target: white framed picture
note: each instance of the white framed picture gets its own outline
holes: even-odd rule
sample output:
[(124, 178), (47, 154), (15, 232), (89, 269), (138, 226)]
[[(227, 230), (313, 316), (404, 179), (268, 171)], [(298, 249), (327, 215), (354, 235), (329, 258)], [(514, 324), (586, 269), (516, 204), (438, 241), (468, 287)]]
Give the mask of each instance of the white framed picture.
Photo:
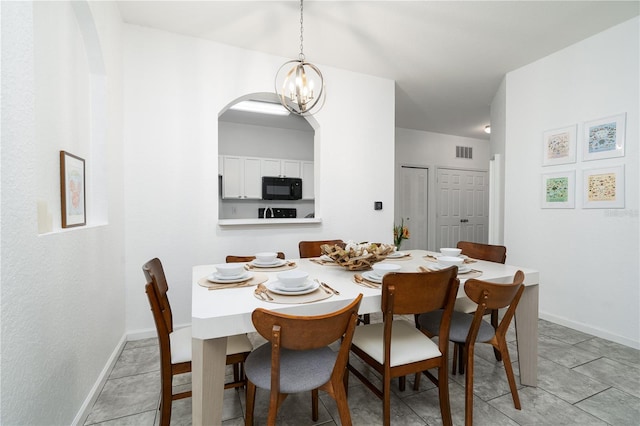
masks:
[(586, 170), (583, 171), (583, 208), (624, 208), (625, 204), (625, 188), (624, 165)]
[(583, 157), (584, 161), (621, 157), (625, 155), (625, 151), (626, 113), (616, 115), (602, 118), (590, 121), (584, 123)]
[(570, 171), (542, 174), (542, 208), (575, 208), (575, 171)]
[(577, 143), (576, 141), (577, 133), (576, 129), (577, 125), (573, 125), (564, 127), (543, 132), (543, 156), (542, 165), (545, 166), (561, 164), (576, 163), (576, 150)]

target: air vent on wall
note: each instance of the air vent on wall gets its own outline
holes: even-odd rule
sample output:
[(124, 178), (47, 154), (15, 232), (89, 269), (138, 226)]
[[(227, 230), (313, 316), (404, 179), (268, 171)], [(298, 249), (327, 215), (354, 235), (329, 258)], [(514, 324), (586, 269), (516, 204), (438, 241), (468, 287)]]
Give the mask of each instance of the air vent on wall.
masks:
[(472, 154), (473, 148), (471, 147), (460, 146), (456, 146), (456, 158), (459, 158), (472, 159), (473, 155)]

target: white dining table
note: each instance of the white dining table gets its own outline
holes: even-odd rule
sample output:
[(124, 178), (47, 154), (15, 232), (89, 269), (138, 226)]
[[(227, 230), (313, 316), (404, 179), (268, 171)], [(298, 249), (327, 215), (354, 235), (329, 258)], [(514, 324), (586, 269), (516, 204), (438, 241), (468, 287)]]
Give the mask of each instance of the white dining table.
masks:
[[(325, 282), (341, 293), (316, 302), (303, 304), (277, 304), (261, 300), (253, 296), (255, 287), (245, 287), (216, 290), (210, 290), (198, 284), (199, 280), (215, 271), (215, 265), (199, 265), (193, 267), (192, 306), (192, 424), (197, 425), (220, 425), (223, 401), (227, 336), (241, 334), (255, 331), (251, 318), (252, 311), (259, 307), (295, 315), (312, 315), (328, 313), (342, 308), (362, 292), (363, 298), (359, 310), (360, 314), (381, 312), (381, 289), (369, 288), (356, 284), (353, 279), (355, 272), (339, 266), (318, 264), (308, 259), (287, 259), (296, 262), (297, 267), (309, 273), (309, 278)], [(518, 305), (515, 317), (520, 380), (523, 385), (537, 386), (538, 300), (539, 272), (529, 268), (477, 260), (471, 267), (482, 272), (478, 279), (501, 283), (509, 283), (518, 269), (525, 273), (525, 290)], [(410, 259), (387, 259), (383, 262), (395, 263), (401, 266), (400, 272), (416, 272), (420, 266), (428, 267), (435, 264), (426, 260), (425, 256), (437, 254), (424, 250), (410, 250)], [(461, 282), (458, 298), (466, 297), (462, 286), (466, 280), (465, 274), (458, 274)], [(260, 269), (269, 276), (269, 282), (277, 279), (277, 272), (270, 272)]]

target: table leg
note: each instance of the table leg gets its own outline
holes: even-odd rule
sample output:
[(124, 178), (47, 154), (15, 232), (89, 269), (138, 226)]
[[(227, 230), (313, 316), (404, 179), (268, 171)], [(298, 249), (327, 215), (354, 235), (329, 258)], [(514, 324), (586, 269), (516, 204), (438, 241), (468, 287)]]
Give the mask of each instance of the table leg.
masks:
[(192, 424), (197, 426), (204, 425), (221, 425), (222, 417), (226, 355), (227, 337), (203, 340), (195, 338), (192, 339)]
[(515, 315), (515, 321), (518, 355), (520, 378), (521, 384), (531, 386), (537, 386), (538, 344), (538, 301), (539, 285), (527, 285), (518, 304)]

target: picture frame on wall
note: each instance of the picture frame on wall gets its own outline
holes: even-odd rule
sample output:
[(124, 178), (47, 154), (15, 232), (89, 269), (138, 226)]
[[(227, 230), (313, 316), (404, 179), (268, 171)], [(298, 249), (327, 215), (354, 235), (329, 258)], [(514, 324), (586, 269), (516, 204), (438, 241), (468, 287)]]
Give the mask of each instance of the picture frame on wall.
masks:
[(546, 166), (572, 163), (576, 163), (577, 131), (577, 125), (572, 125), (543, 132), (543, 156), (542, 165)]
[(624, 165), (610, 167), (586, 170), (583, 171), (583, 208), (624, 208), (625, 204), (625, 188)]
[(61, 198), (62, 228), (66, 228), (86, 225), (85, 170), (85, 163), (84, 159), (64, 151), (60, 151), (60, 178)]
[(557, 209), (568, 209), (575, 208), (575, 170), (562, 172), (542, 174), (542, 208)]
[(584, 123), (583, 158), (584, 161), (596, 160), (610, 158), (623, 157), (625, 153), (626, 113), (624, 113), (589, 121)]

